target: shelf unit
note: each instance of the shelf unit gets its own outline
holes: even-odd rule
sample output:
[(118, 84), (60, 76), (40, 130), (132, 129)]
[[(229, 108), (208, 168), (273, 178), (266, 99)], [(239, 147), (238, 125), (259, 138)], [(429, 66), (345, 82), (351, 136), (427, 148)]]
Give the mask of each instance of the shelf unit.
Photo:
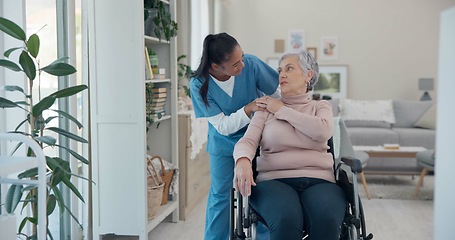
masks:
[[(144, 35), (144, 43), (145, 47), (150, 48), (158, 55), (159, 63), (158, 67), (165, 69), (165, 79), (145, 79), (145, 84), (153, 84), (154, 87), (166, 88), (167, 95), (164, 107), (165, 113), (161, 118), (155, 119), (153, 124), (148, 127), (147, 138), (148, 154), (152, 156), (157, 155), (161, 156), (163, 159), (172, 163), (178, 167), (178, 117), (177, 113), (178, 107), (177, 99), (178, 91), (177, 57), (176, 46), (177, 42), (175, 36), (168, 41), (151, 36)], [(148, 221), (147, 228), (148, 233), (161, 222), (166, 219), (176, 222), (179, 220), (179, 196), (175, 193), (169, 199), (167, 204), (160, 206), (154, 218)], [(169, 9), (172, 19), (176, 19), (176, 1), (162, 1)]]
[[(92, 178), (95, 184), (92, 184), (93, 208), (93, 239), (109, 239), (121, 236), (132, 236), (144, 240), (148, 239), (149, 232), (164, 220), (178, 221), (178, 211), (179, 195), (174, 195), (167, 204), (160, 207), (154, 219), (148, 220), (146, 156), (157, 155), (178, 166), (177, 76), (176, 39), (165, 41), (145, 35), (143, 14), (144, 8), (142, 1), (132, 1), (112, 0), (110, 1), (95, 1), (87, 6), (89, 38), (88, 72), (90, 107), (90, 152), (92, 164)], [(159, 57), (159, 68), (166, 68), (165, 79), (155, 80), (147, 79), (151, 84), (167, 87), (166, 116), (156, 122), (146, 130), (146, 100), (145, 57), (144, 50), (146, 46), (154, 48)], [(175, 0), (163, 1), (169, 9), (173, 19), (176, 15)], [(146, 151), (148, 145), (151, 151)]]

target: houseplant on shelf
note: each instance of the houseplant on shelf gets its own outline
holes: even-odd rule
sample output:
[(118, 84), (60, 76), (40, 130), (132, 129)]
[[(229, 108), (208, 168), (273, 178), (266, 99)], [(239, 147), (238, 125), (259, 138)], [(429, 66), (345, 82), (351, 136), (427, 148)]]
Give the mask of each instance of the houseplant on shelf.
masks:
[[(190, 97), (191, 98), (189, 86), (189, 80), (191, 76), (192, 72), (191, 67), (188, 65), (182, 62), (186, 59), (186, 55), (181, 55), (177, 58), (178, 68), (178, 74), (179, 82), (178, 80), (179, 85), (179, 89), (183, 90), (184, 96)], [(179, 94), (180, 96), (180, 91)]]
[(166, 8), (165, 3), (160, 0), (144, 0), (144, 16), (145, 34), (149, 35), (153, 32), (156, 37), (161, 40), (162, 37), (168, 41), (173, 37), (177, 35), (178, 28), (178, 24), (173, 20), (172, 20), (170, 12)]
[[(18, 86), (4, 86), (2, 90), (20, 92), (24, 97), (24, 101), (13, 101), (6, 98), (0, 97), (0, 108), (15, 108), (25, 111), (26, 117), (12, 132), (26, 135), (34, 139), (43, 149), (48, 147), (64, 149), (79, 161), (85, 164), (89, 163), (87, 159), (68, 147), (61, 146), (56, 139), (48, 134), (52, 132), (78, 142), (89, 143), (85, 139), (65, 129), (51, 126), (59, 118), (67, 118), (82, 129), (82, 124), (74, 117), (64, 111), (52, 108), (56, 99), (69, 97), (89, 88), (85, 85), (72, 86), (55, 92), (43, 98), (39, 97), (38, 102), (34, 104), (33, 91), (34, 86), (39, 88), (41, 74), (45, 73), (57, 76), (66, 76), (77, 72), (74, 67), (65, 62), (67, 58), (58, 59), (42, 68), (38, 57), (40, 46), (40, 39), (37, 34), (32, 34), (28, 39), (23, 29), (10, 20), (0, 17), (0, 31), (22, 42), (23, 46), (8, 49), (3, 54), (5, 58), (0, 60), (0, 66), (18, 72), (23, 72), (26, 76), (28, 85), (26, 91)], [(70, 180), (71, 176), (80, 177), (72, 173), (68, 159), (63, 159), (58, 156), (46, 156), (47, 172), (47, 218), (55, 209), (58, 204), (61, 213), (67, 211), (80, 224), (75, 216), (70, 210), (63, 198), (58, 185), (63, 182), (80, 200), (84, 202), (82, 195)], [(37, 227), (37, 199), (36, 188), (20, 185), (11, 185), (6, 196), (5, 207), (8, 213), (13, 213), (21, 202), (22, 209), (30, 207), (31, 211), (29, 216), (24, 217), (18, 229), (18, 235), (24, 236), (28, 239), (36, 239)], [(18, 174), (18, 178), (26, 178), (37, 179), (37, 167)], [(22, 232), (27, 222), (33, 225), (32, 235), (27, 235)], [(18, 60), (19, 65), (9, 59), (13, 52), (20, 52)], [(43, 113), (54, 113), (49, 117), (44, 117)], [(34, 154), (29, 148), (26, 154), (30, 156)], [(18, 144), (12, 154), (16, 153), (21, 144)], [(53, 239), (52, 234), (48, 231), (49, 238)], [(18, 130), (25, 127), (25, 131)]]

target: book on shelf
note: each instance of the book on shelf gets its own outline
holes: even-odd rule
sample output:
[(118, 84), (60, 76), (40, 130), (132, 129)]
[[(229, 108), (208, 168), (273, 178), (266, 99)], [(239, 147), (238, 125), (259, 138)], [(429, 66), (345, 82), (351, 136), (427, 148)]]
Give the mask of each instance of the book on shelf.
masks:
[(167, 91), (167, 89), (166, 88), (162, 88), (154, 87), (156, 88), (152, 88), (152, 90), (154, 94), (157, 93), (166, 93)]
[(165, 104), (164, 100), (163, 102), (152, 102), (148, 104), (150, 107), (163, 107)]
[(149, 55), (146, 47), (145, 49), (145, 79), (147, 80), (154, 79), (154, 77), (151, 66), (150, 61)]
[(166, 97), (163, 97), (155, 98), (155, 96), (151, 99), (151, 103), (159, 103), (164, 102), (166, 101)]
[(164, 98), (168, 95), (167, 94), (166, 92), (162, 92), (160, 93), (154, 93), (153, 96), (154, 99), (160, 98)]
[(164, 106), (154, 106), (156, 107), (152, 106), (149, 106), (148, 109), (149, 110), (153, 112), (160, 112), (164, 111)]

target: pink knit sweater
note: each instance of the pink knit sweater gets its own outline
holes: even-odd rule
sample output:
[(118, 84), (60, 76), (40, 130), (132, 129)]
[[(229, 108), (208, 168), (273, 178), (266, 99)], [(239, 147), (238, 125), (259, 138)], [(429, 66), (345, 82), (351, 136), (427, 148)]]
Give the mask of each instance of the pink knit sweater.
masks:
[(324, 100), (318, 101), (311, 100), (309, 94), (307, 93), (301, 95), (285, 97), (281, 99), (285, 105), (278, 110), (275, 114), (263, 112), (256, 112), (243, 138), (241, 138), (235, 146), (234, 153), (234, 158), (236, 162), (241, 156), (253, 159), (258, 145), (262, 146), (260, 156), (257, 160), (257, 169), (259, 173), (255, 182), (280, 178), (307, 177), (324, 179), (335, 183), (333, 171), (333, 159), (331, 154), (327, 152), (328, 147), (327, 143), (333, 132), (333, 115), (330, 103)]

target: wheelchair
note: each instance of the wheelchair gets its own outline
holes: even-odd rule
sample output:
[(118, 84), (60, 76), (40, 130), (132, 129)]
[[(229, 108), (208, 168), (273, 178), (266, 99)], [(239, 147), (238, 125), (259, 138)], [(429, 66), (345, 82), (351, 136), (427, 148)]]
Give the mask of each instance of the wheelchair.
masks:
[[(368, 240), (373, 238), (373, 234), (369, 233), (367, 236), (364, 214), (360, 198), (357, 191), (357, 174), (362, 172), (362, 166), (360, 160), (349, 157), (342, 157), (338, 164), (334, 158), (334, 172), (337, 184), (342, 188), (346, 195), (347, 201), (347, 205), (343, 222), (341, 226), (340, 236), (340, 240)], [(249, 197), (243, 197), (239, 192), (235, 192), (233, 188), (231, 191), (230, 210), (230, 235), (229, 240), (238, 240), (242, 239), (249, 240), (257, 240), (257, 226), (260, 221), (264, 223), (259, 214), (252, 209), (249, 204)], [(253, 176), (257, 176), (256, 167), (256, 158), (259, 154), (259, 148), (253, 161)], [(329, 148), (328, 152), (334, 156), (333, 143), (332, 137), (328, 142)], [(351, 182), (348, 176), (347, 172), (351, 172), (352, 177)], [(308, 238), (308, 234), (305, 234), (302, 240)]]

